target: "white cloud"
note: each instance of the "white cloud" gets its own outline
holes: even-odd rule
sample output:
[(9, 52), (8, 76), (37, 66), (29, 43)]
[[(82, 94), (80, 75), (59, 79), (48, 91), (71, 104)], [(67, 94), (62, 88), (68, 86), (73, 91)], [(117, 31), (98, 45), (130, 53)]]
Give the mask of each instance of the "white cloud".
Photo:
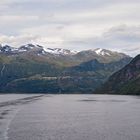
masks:
[(45, 47), (49, 47), (50, 44), (52, 48), (54, 43), (55, 47), (54, 45), (55, 48), (57, 43), (59, 46), (62, 42), (61, 38), (56, 38), (52, 37), (54, 38), (46, 37), (38, 36), (27, 34), (26, 35), (12, 36), (1, 35), (0, 38), (0, 43), (1, 41), (3, 45), (10, 44), (12, 46), (16, 47), (20, 47), (21, 45), (30, 43), (43, 45)]

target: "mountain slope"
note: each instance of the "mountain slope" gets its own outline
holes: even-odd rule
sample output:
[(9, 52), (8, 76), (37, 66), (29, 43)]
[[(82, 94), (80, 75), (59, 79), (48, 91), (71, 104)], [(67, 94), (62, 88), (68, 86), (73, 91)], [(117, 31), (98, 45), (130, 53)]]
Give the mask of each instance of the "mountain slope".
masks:
[[(84, 93), (92, 93), (96, 88), (101, 86), (108, 77), (114, 72), (121, 68), (131, 60), (129, 59), (126, 59), (115, 62), (109, 63), (107, 64), (98, 62), (98, 60), (94, 60), (80, 64), (79, 66), (71, 67), (72, 68), (61, 69), (59, 72), (58, 69), (50, 69), (51, 68), (45, 70), (44, 72), (41, 66), (42, 70), (38, 71), (33, 70), (31, 75), (25, 73), (24, 72), (25, 76), (17, 77), (6, 83), (3, 89), (3, 92), (27, 92), (36, 93), (40, 92), (49, 93), (47, 92), (54, 93), (60, 93), (58, 92), (65, 93), (73, 93), (77, 92)], [(30, 68), (29, 70), (26, 72), (29, 72)], [(50, 71), (50, 73), (49, 74), (49, 69)], [(55, 72), (57, 73), (52, 73)]]
[(107, 63), (111, 62), (118, 61), (124, 58), (128, 58), (129, 56), (125, 54), (111, 51), (109, 50), (98, 48), (97, 49), (91, 50), (87, 50), (79, 52), (74, 56), (76, 60), (77, 59), (80, 60), (84, 62), (89, 61), (95, 59), (96, 59), (100, 62), (103, 63)]
[(102, 63), (100, 62), (96, 59), (91, 60), (87, 62), (84, 62), (77, 66), (74, 66), (68, 69), (73, 72), (75, 71), (76, 73), (76, 71), (79, 72), (84, 72), (91, 71), (98, 72), (102, 70), (103, 71), (109, 71), (113, 72), (118, 70), (122, 68), (124, 66), (130, 62), (131, 58), (125, 58), (121, 59), (121, 60), (108, 63)]
[(18, 56), (10, 57), (4, 56), (0, 56), (0, 89), (1, 90), (7, 83), (12, 81), (16, 79), (29, 77), (38, 74), (48, 76), (56, 76), (60, 74), (61, 68), (57, 67), (37, 58), (37, 60), (34, 56), (30, 57)]
[(102, 49), (89, 50), (85, 51), (77, 52), (64, 49), (57, 49), (45, 48), (39, 45), (28, 44), (22, 46), (18, 48), (11, 47), (7, 45), (5, 46), (0, 46), (0, 92), (42, 92), (46, 93), (47, 92), (56, 93), (60, 92), (64, 93), (79, 92), (87, 93), (92, 92), (104, 82), (110, 75), (118, 70), (123, 67), (130, 62), (131, 59), (132, 58), (124, 54)]
[(104, 84), (103, 88), (98, 92), (102, 93), (123, 94), (135, 94), (140, 95), (140, 55), (137, 56), (126, 66), (122, 69), (111, 76), (108, 81)]
[(14, 57), (15, 55), (27, 57), (30, 55), (36, 55), (36, 58), (39, 57), (39, 60), (41, 58), (47, 62), (53, 64), (58, 65), (62, 67), (69, 67), (78, 65), (84, 62), (86, 62), (95, 59), (102, 63), (107, 63), (111, 62), (118, 61), (124, 58), (128, 58), (129, 56), (122, 53), (115, 52), (108, 50), (97, 48), (98, 49), (88, 50), (78, 52), (66, 49), (58, 48), (46, 48), (42, 46), (38, 45), (31, 44), (27, 44), (27, 45), (20, 46), (19, 48), (15, 48), (7, 45), (4, 46), (0, 45), (0, 55), (6, 55), (10, 57)]

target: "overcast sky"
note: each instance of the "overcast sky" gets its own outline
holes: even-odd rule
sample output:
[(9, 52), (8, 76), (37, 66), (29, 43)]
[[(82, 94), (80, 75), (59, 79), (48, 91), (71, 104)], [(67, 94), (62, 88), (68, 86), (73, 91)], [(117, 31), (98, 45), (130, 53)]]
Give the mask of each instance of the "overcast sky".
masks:
[(140, 0), (0, 0), (0, 43), (7, 44), (18, 47), (18, 46), (29, 43), (33, 43), (42, 45), (46, 47), (55, 47), (71, 49), (76, 50), (82, 50), (89, 49), (102, 48), (109, 49), (126, 53), (134, 56), (140, 52)]

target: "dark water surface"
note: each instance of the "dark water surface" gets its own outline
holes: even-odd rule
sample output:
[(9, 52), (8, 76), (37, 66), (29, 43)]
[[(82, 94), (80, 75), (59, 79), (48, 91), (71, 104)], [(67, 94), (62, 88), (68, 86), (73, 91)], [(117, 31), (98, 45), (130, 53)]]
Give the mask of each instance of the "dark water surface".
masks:
[(138, 96), (100, 95), (26, 95), (17, 95), (0, 95), (0, 140), (140, 140), (140, 97)]

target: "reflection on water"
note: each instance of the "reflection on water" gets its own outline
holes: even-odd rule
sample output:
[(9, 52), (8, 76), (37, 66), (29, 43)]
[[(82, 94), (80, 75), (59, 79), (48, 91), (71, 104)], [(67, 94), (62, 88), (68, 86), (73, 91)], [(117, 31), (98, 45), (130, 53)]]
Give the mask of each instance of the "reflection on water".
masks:
[[(140, 113), (140, 98), (137, 96), (103, 95), (47, 95), (35, 97), (35, 95), (30, 95), (30, 97), (22, 95), (20, 99), (18, 94), (18, 100), (15, 96), (15, 101), (13, 97), (7, 101), (2, 102), (0, 98), (0, 105), (5, 105), (0, 107), (0, 139), (5, 140), (1, 138), (12, 140), (140, 140), (140, 123), (139, 119)], [(6, 94), (4, 98), (9, 97)]]

